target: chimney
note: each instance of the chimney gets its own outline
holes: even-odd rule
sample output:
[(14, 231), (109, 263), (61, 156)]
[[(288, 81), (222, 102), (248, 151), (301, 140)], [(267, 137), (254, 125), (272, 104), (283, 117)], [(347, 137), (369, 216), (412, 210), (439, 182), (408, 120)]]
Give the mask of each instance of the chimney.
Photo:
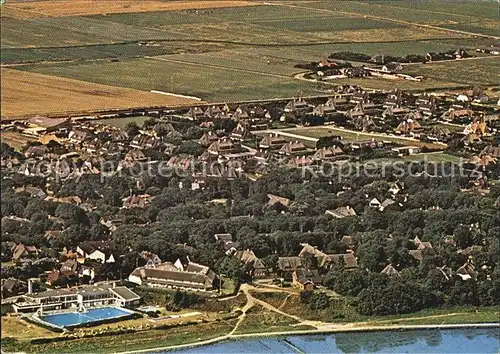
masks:
[(30, 277), (30, 279), (28, 279), (28, 294), (32, 294), (33, 292), (33, 281)]

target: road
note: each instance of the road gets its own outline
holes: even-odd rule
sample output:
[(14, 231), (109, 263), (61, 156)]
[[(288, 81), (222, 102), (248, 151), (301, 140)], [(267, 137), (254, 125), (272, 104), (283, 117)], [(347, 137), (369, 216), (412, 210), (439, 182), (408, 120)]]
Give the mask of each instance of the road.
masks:
[(391, 22), (411, 26), (430, 29), (437, 30), (444, 32), (448, 32), (452, 33), (463, 34), (470, 36), (479, 37), (499, 40), (500, 36), (496, 36), (473, 32), (450, 29), (432, 25), (424, 24), (413, 22), (378, 16), (360, 13), (326, 9), (314, 8), (312, 7), (295, 5), (279, 3), (267, 3), (267, 5), (279, 6), (284, 7), (300, 9), (311, 11), (315, 11), (320, 12), (334, 14), (342, 14), (348, 16), (355, 17), (359, 17), (367, 19), (371, 19), (380, 21)]

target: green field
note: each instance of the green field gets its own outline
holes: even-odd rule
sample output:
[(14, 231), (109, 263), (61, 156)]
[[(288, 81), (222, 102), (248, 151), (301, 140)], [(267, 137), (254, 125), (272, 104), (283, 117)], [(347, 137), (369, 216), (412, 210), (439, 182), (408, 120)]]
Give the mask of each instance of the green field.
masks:
[(459, 84), (478, 85), (498, 85), (500, 74), (500, 56), (478, 60), (445, 62), (410, 66), (407, 71), (411, 74), (420, 75), (427, 77), (431, 77), (437, 80), (448, 80)]
[(414, 0), (398, 0), (396, 1), (374, 1), (373, 3), (385, 6), (397, 7), (401, 7), (413, 12), (419, 11), (428, 14), (432, 16), (433, 13), (440, 12), (464, 16), (465, 17), (476, 17), (490, 19), (498, 19), (498, 4), (494, 1), (455, 1), (452, 3), (444, 1), (430, 0), (412, 1)]
[[(101, 20), (88, 17), (56, 17), (26, 20), (21, 20), (2, 17), (2, 25), (1, 44), (2, 48), (36, 47), (57, 46), (70, 46), (88, 44), (106, 44), (127, 41), (154, 39), (164, 39), (173, 37), (174, 33), (163, 29), (158, 29), (144, 28)], [(176, 34), (175, 37), (181, 39), (180, 35)]]
[(133, 117), (114, 118), (108, 119), (103, 119), (95, 120), (95, 122), (101, 123), (105, 124), (109, 126), (113, 126), (119, 128), (124, 129), (127, 124), (131, 123), (135, 123), (140, 126), (142, 126), (142, 124), (147, 120), (152, 118), (148, 116), (135, 116)]
[(368, 2), (364, 1), (334, 1), (324, 0), (319, 3), (310, 4), (305, 6), (325, 9), (358, 13), (377, 16), (406, 21), (425, 23), (435, 23), (441, 21), (467, 21), (472, 16), (488, 19), (496, 19), (498, 12), (497, 4), (493, 1), (456, 1), (452, 2), (435, 0), (413, 1), (372, 1)]
[(305, 128), (289, 129), (285, 131), (288, 133), (295, 134), (307, 137), (317, 138), (335, 135), (340, 135), (344, 139), (353, 141), (362, 140), (370, 140), (372, 139), (395, 142), (401, 144), (411, 146), (426, 146), (430, 148), (440, 149), (444, 149), (443, 145), (428, 143), (406, 139), (394, 136), (387, 136), (379, 137), (369, 134), (360, 132), (348, 131), (344, 129), (337, 128), (329, 126), (323, 126), (325, 127), (313, 128)]
[[(422, 82), (394, 81), (383, 79), (352, 79), (323, 84), (295, 80), (292, 75), (302, 70), (294, 68), (295, 64), (326, 59), (332, 52), (345, 51), (393, 55), (419, 54), (465, 48), (471, 52), (478, 47), (489, 47), (497, 42), (493, 39), (479, 38), (437, 29), (423, 28), (396, 22), (401, 20), (491, 34), (495, 31), (495, 17), (490, 14), (495, 5), (489, 1), (449, 3), (443, 0), (409, 1), (359, 1), (322, 0), (311, 2), (286, 2), (280, 5), (176, 11), (151, 12), (69, 17), (52, 17), (24, 20), (2, 17), (1, 63), (32, 62), (37, 63), (19, 69), (99, 83), (145, 90), (158, 90), (196, 96), (208, 101), (227, 101), (295, 96), (300, 91), (309, 94), (323, 93), (331, 85), (356, 84), (367, 88), (391, 90), (396, 87), (403, 89), (447, 88), (477, 84), (483, 85), (494, 84), (499, 69), (498, 60), (493, 59), (411, 66), (410, 72), (430, 78)], [(110, 62), (109, 58), (117, 58), (119, 62)], [(46, 63), (64, 60), (68, 63)]]
[(333, 15), (335, 16), (322, 17), (318, 17), (313, 21), (307, 18), (289, 19), (277, 19), (265, 21), (255, 21), (254, 23), (265, 26), (275, 28), (279, 30), (283, 30), (302, 32), (312, 32), (335, 31), (352, 30), (371, 29), (395, 27), (401, 27), (401, 25), (388, 22), (370, 20), (353, 17), (339, 16)]

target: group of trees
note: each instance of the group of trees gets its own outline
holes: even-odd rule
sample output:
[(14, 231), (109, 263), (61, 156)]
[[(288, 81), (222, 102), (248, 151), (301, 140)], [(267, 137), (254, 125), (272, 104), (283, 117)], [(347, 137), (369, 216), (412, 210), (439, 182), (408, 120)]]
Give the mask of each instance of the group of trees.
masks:
[[(242, 249), (251, 248), (269, 268), (275, 267), (278, 256), (297, 256), (304, 241), (330, 254), (347, 251), (340, 241), (343, 235), (354, 235), (357, 241), (356, 254), (361, 270), (352, 272), (335, 269), (325, 278), (325, 285), (344, 295), (355, 298), (360, 312), (366, 314), (400, 313), (443, 304), (493, 304), (499, 301), (494, 289), (498, 284), (497, 268), (499, 252), (500, 214), (498, 210), (499, 186), (492, 186), (486, 196), (464, 193), (460, 189), (470, 187), (475, 177), (454, 172), (452, 165), (442, 165), (435, 171), (423, 164), (375, 167), (366, 173), (336, 169), (317, 174), (305, 171), (276, 168), (261, 179), (253, 181), (243, 177), (234, 179), (206, 178), (204, 188), (192, 190), (192, 180), (175, 174), (159, 174), (155, 167), (140, 176), (124, 170), (120, 175), (105, 178), (89, 174), (73, 179), (50, 181), (53, 192), (57, 197), (78, 196), (90, 208), (64, 203), (57, 203), (24, 193), (15, 193), (14, 188), (29, 185), (45, 189), (47, 182), (44, 178), (13, 174), (1, 181), (1, 217), (15, 216), (24, 220), (2, 218), (2, 241), (20, 242), (41, 248), (47, 257), (57, 257), (63, 247), (75, 247), (83, 240), (110, 240), (116, 245), (124, 276), (136, 267), (139, 253), (144, 250), (156, 253), (166, 262), (185, 256), (212, 267), (219, 273), (238, 280), (247, 280), (250, 269), (224, 253), (224, 248), (213, 239), (215, 233), (231, 233)], [(444, 283), (435, 268), (445, 266), (454, 271), (468, 260), (466, 256), (456, 251), (479, 244), (483, 249), (472, 254), (479, 276), (477, 280), (465, 282), (452, 277)], [(412, 258), (407, 251), (416, 247), (410, 240), (416, 237), (433, 243), (434, 252), (419, 262)], [(149, 194), (154, 197), (146, 208), (122, 209), (122, 199), (132, 194)], [(348, 206), (353, 208), (359, 216), (335, 219), (325, 214), (325, 210)], [(379, 199), (394, 198), (396, 202), (381, 212), (367, 206), (372, 197)], [(401, 277), (391, 280), (377, 274), (390, 262), (401, 272)], [(174, 126), (184, 136), (199, 137), (202, 133), (187, 122)], [(291, 200), (289, 205), (268, 205), (268, 192)], [(307, 293), (302, 301), (316, 308), (323, 306), (325, 300)], [(198, 144), (186, 141), (178, 145), (179, 151), (196, 155)], [(20, 277), (34, 276), (39, 268), (27, 269), (14, 268), (9, 271)], [(391, 183), (398, 181), (406, 187), (396, 198), (388, 193)], [(340, 145), (335, 136), (318, 140), (318, 147)], [(228, 119), (214, 122), (218, 130), (230, 131), (234, 128)], [(103, 224), (103, 220), (121, 220), (121, 224), (113, 233)], [(17, 154), (2, 143), (1, 155), (9, 158)], [(7, 260), (11, 256), (7, 244), (2, 244), (2, 259)], [(498, 165), (491, 165), (485, 172), (489, 177), (498, 173)], [(46, 231), (61, 230), (61, 237), (47, 237)], [(138, 129), (133, 124), (126, 127), (129, 134), (134, 135)], [(448, 236), (453, 236), (454, 244), (444, 242)], [(212, 203), (216, 200), (226, 199), (226, 203)], [(153, 128), (157, 123), (146, 121)], [(317, 124), (312, 116), (310, 124)]]

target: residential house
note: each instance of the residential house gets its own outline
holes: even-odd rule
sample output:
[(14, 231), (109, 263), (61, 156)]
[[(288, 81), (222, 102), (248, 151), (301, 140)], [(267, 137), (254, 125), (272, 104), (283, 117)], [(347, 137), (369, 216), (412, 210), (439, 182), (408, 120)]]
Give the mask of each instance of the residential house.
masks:
[(223, 138), (213, 142), (212, 143), (207, 149), (207, 150), (210, 154), (219, 156), (220, 155), (225, 155), (233, 153), (237, 151), (238, 147), (231, 139), (227, 138)]
[(330, 258), (330, 264), (334, 264), (341, 265), (347, 270), (352, 270), (358, 267), (357, 259), (353, 253), (347, 253), (343, 254), (331, 254), (327, 256)]
[(385, 101), (383, 105), (383, 108), (400, 108), (402, 104), (402, 94), (401, 90), (397, 89), (393, 92), (388, 94)]
[(302, 155), (304, 156), (296, 156), (291, 158), (288, 162), (287, 166), (290, 168), (299, 168), (309, 166), (313, 163), (313, 161), (311, 157)]
[(452, 121), (458, 119), (466, 118), (469, 119), (473, 117), (474, 113), (475, 112), (470, 109), (456, 109), (450, 108), (450, 109), (442, 114), (441, 118), (445, 120)]
[(291, 257), (279, 257), (277, 262), (278, 272), (278, 276), (285, 279), (290, 280), (292, 279), (292, 274), (299, 269), (303, 269), (307, 268), (306, 263), (304, 258), (297, 256), (293, 256)]
[(298, 141), (291, 141), (286, 143), (280, 148), (279, 153), (282, 154), (289, 156), (291, 155), (303, 153), (303, 152), (307, 151), (307, 149), (303, 143)]
[(139, 162), (147, 160), (147, 158), (143, 152), (143, 151), (138, 149), (135, 149), (128, 151), (123, 160), (127, 162)]
[(401, 276), (399, 272), (391, 265), (393, 264), (389, 264), (379, 273), (384, 274), (385, 274), (390, 277), (399, 277)]
[(492, 157), (496, 159), (500, 158), (500, 146), (487, 145), (481, 152), (482, 157), (483, 156), (487, 155)]
[(219, 245), (222, 245), (224, 249), (226, 255), (230, 255), (235, 253), (236, 252), (239, 245), (239, 243), (234, 241), (232, 235), (228, 233), (223, 233), (225, 234), (215, 234), (214, 237)]
[(335, 159), (336, 157), (344, 154), (343, 150), (339, 147), (337, 146), (334, 146), (330, 147), (325, 147), (318, 149), (315, 153), (313, 157), (314, 160), (321, 161), (325, 161)]
[(170, 158), (167, 162), (167, 166), (171, 168), (178, 169), (185, 171), (189, 170), (192, 166), (194, 160), (194, 156), (187, 156), (175, 155)]
[(142, 194), (144, 195), (130, 195), (130, 196), (123, 199), (122, 200), (123, 204), (122, 207), (123, 209), (140, 208), (144, 209), (150, 202), (151, 201), (153, 197), (151, 195), (147, 194)]
[(393, 199), (387, 198), (381, 203), (379, 207), (378, 206), (379, 211), (383, 212), (385, 209), (391, 205), (395, 204), (395, 201)]
[(188, 119), (193, 120), (199, 120), (204, 118), (205, 116), (205, 112), (202, 108), (198, 107), (192, 107), (185, 115)]
[(129, 276), (128, 280), (133, 283), (144, 286), (160, 288), (167, 288), (182, 289), (200, 291), (213, 291), (218, 280), (215, 273), (209, 267), (192, 262), (187, 258), (188, 261), (186, 265), (179, 259), (173, 264), (169, 262), (163, 263), (156, 265), (141, 267), (136, 268)]
[(335, 99), (332, 97), (328, 99), (328, 100), (325, 104), (321, 104), (315, 107), (312, 113), (314, 115), (325, 117), (336, 112), (336, 108)]
[(397, 117), (395, 118), (401, 117), (411, 112), (410, 111), (408, 108), (404, 107), (387, 107), (382, 113), (382, 118), (393, 117)]
[(408, 119), (403, 121), (398, 125), (396, 129), (396, 133), (401, 134), (405, 134), (403, 135), (414, 133), (417, 131), (422, 129), (422, 127), (418, 122), (411, 119)]
[(43, 199), (47, 197), (46, 191), (45, 193), (41, 188), (32, 186), (23, 186), (21, 187), (15, 188), (14, 191), (16, 194), (19, 193), (26, 193), (30, 195), (32, 197)]
[(298, 98), (293, 100), (287, 103), (287, 104), (284, 109), (285, 114), (286, 113), (294, 113), (292, 114), (299, 113), (305, 113), (310, 111), (311, 110), (311, 106), (304, 100), (300, 97)]
[(344, 74), (349, 78), (361, 78), (366, 77), (371, 75), (369, 71), (362, 67), (349, 67), (351, 68), (347, 68), (344, 70)]
[(426, 94), (422, 94), (424, 95), (419, 96), (415, 103), (418, 111), (422, 113), (424, 116), (429, 117), (433, 115), (434, 114), (437, 107), (436, 100), (435, 96)]
[(233, 254), (239, 261), (246, 265), (249, 265), (252, 269), (251, 276), (256, 279), (261, 279), (270, 277), (271, 273), (270, 268), (266, 267), (262, 260), (256, 256), (252, 250), (248, 250), (238, 251)]
[(213, 142), (217, 141), (219, 138), (217, 135), (210, 131), (203, 134), (203, 135), (198, 141), (201, 146), (206, 147), (210, 146)]
[(4, 298), (18, 295), (26, 292), (27, 290), (27, 286), (26, 282), (24, 282), (12, 277), (10, 277), (6, 279), (5, 278), (1, 279), (1, 294), (2, 298)]
[(45, 145), (32, 145), (28, 147), (24, 153), (24, 156), (28, 158), (41, 158), (45, 156), (45, 155), (49, 153), (49, 148)]
[(361, 105), (364, 103), (368, 103), (369, 101), (369, 93), (366, 91), (357, 91), (352, 95), (350, 99), (350, 103), (354, 103), (357, 105)]
[(277, 134), (270, 134), (265, 136), (264, 136), (259, 143), (259, 148), (262, 149), (280, 149), (283, 145), (287, 143), (287, 141), (282, 137)]
[(478, 273), (476, 270), (474, 265), (469, 261), (468, 261), (463, 265), (457, 269), (456, 274), (463, 280), (467, 280), (474, 279), (477, 277)]
[(280, 204), (286, 207), (289, 207), (291, 203), (291, 200), (287, 198), (271, 194), (267, 194), (268, 200), (268, 205), (273, 205)]
[(340, 207), (336, 209), (332, 210), (326, 210), (325, 213), (326, 214), (330, 215), (336, 218), (342, 218), (350, 216), (355, 216), (357, 215), (354, 209), (349, 206), (344, 206), (346, 207)]
[(74, 129), (69, 132), (68, 137), (69, 142), (73, 143), (74, 144), (82, 144), (86, 139), (91, 137), (92, 133), (89, 130), (85, 129)]
[(248, 113), (249, 109), (245, 106), (238, 106), (235, 111), (232, 117), (232, 119), (236, 120), (237, 121), (246, 120), (250, 118), (250, 117)]
[(356, 106), (352, 108), (347, 111), (347, 116), (352, 119), (359, 117), (361, 117), (365, 115), (365, 112), (362, 104), (356, 104)]
[(316, 285), (321, 283), (322, 279), (317, 270), (313, 269), (312, 270), (308, 269), (301, 269), (303, 268), (297, 270), (292, 273), (292, 286), (298, 287), (300, 290), (307, 291), (312, 291), (315, 289)]
[(40, 251), (34, 246), (30, 245), (26, 245), (22, 243), (20, 243), (15, 245), (11, 248), (12, 254), (12, 260), (15, 262), (23, 262), (27, 260), (34, 259), (38, 258)]
[(298, 256), (304, 259), (311, 255), (315, 260), (312, 264), (308, 264), (308, 268), (323, 268), (328, 266), (332, 261), (328, 255), (321, 251), (317, 249), (317, 247), (312, 246), (307, 243), (302, 243), (301, 245), (303, 247)]
[(340, 244), (347, 249), (353, 249), (356, 244), (356, 239), (354, 236), (350, 236), (346, 235), (342, 237), (340, 241)]
[(249, 125), (247, 124), (242, 123), (238, 123), (231, 133), (230, 136), (231, 139), (236, 140), (242, 141), (250, 137), (251, 134)]
[(101, 263), (116, 263), (116, 258), (113, 252), (114, 247), (113, 244), (105, 241), (86, 241), (81, 243), (77, 246), (78, 262), (80, 263), (84, 263), (88, 260), (93, 260), (97, 261)]

